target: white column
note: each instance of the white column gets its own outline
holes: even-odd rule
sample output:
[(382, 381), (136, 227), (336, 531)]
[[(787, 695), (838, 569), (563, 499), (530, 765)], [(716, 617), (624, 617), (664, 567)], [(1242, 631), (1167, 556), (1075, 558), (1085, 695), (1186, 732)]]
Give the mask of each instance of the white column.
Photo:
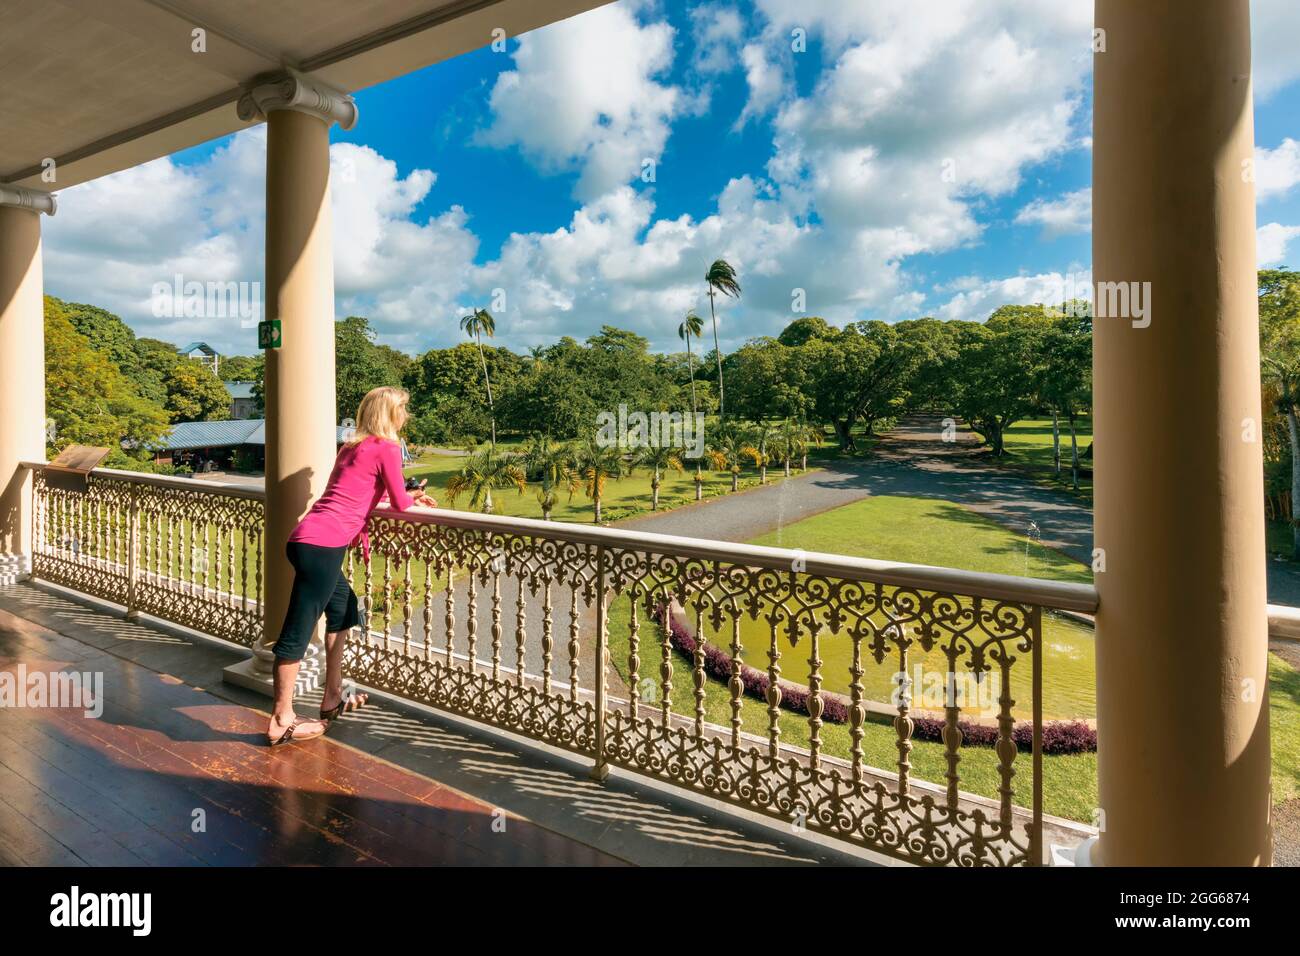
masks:
[(45, 412), (43, 288), (40, 214), (54, 215), (57, 207), (55, 196), (45, 192), (0, 184), (0, 584), (23, 578), (30, 569), (31, 541), (31, 475), (18, 463), (45, 460)]
[[(283, 620), (294, 575), (284, 555), (288, 535), (325, 486), (334, 461), (336, 445), (333, 260), (329, 179), (329, 127), (336, 121), (349, 130), (358, 116), (352, 98), (309, 77), (293, 74), (251, 89), (239, 102), (241, 118), (266, 117), (268, 129), (266, 199), (266, 319), (281, 321), (282, 345), (266, 351), (265, 390), (266, 420), (266, 546), (264, 632), (251, 660), (226, 670), (227, 680), (270, 693), (271, 645), (275, 644)], [(300, 690), (313, 685), (323, 667), (319, 630), (299, 675)]]
[(1095, 529), (1106, 567), (1095, 576), (1101, 605), (1096, 619), (1101, 835), (1092, 862), (1104, 865), (1269, 865), (1270, 751), (1267, 688), (1267, 637), (1254, 187), (1245, 172), (1254, 154), (1248, 0), (1097, 0), (1095, 25), (1104, 31), (1105, 50), (1095, 55), (1094, 211), (1093, 256), (1099, 308), (1103, 283), (1146, 283), (1146, 317), (1099, 316), (1094, 321)]

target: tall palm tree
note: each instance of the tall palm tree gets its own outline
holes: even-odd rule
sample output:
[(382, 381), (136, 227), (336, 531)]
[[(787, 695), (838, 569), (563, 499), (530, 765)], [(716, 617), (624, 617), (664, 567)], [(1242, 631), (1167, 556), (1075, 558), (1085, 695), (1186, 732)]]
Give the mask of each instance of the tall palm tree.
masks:
[(702, 331), (702, 320), (693, 309), (688, 311), (683, 322), (679, 324), (678, 333), (680, 338), (684, 339), (688, 354), (688, 368), (690, 380), (692, 400), (692, 414), (698, 414), (696, 392), (693, 371), (693, 355), (691, 347), (691, 337), (700, 338)]
[(721, 430), (710, 448), (709, 457), (715, 469), (729, 471), (731, 475), (733, 492), (737, 491), (739, 478), (744, 462), (751, 461), (756, 464), (761, 464), (761, 455), (748, 436), (740, 428), (727, 428)]
[(670, 469), (682, 472), (682, 449), (666, 446), (651, 446), (640, 451), (635, 460), (637, 464), (643, 465), (652, 469), (651, 487), (652, 491), (652, 511), (658, 511), (662, 471)]
[(469, 510), (480, 510), (484, 513), (492, 513), (493, 507), (492, 490), (516, 487), (522, 496), (526, 486), (526, 474), (511, 456), (496, 458), (489, 450), (470, 457), (459, 470), (447, 478), (446, 489), (449, 499), (453, 507), (460, 496), (469, 495)]
[(723, 259), (713, 261), (705, 276), (710, 303), (718, 376), (719, 406), (719, 420), (722, 421), (725, 413), (722, 365), (715, 306), (715, 296), (719, 293), (732, 297), (739, 298), (741, 291), (736, 272), (732, 266)]
[[(696, 390), (693, 372), (693, 356), (691, 346), (691, 337), (700, 338), (702, 333), (702, 320), (692, 308), (687, 313), (683, 322), (679, 325), (678, 334), (685, 341), (688, 354), (688, 366), (691, 388), (693, 417), (698, 418), (698, 408)], [(702, 500), (702, 488), (703, 484), (702, 465), (701, 461), (697, 459), (696, 463), (695, 486), (695, 497), (697, 501)]]
[(607, 481), (611, 478), (616, 479), (630, 473), (633, 466), (624, 457), (621, 449), (616, 446), (603, 446), (593, 438), (589, 438), (574, 452), (573, 469), (587, 496), (593, 503), (595, 524), (601, 521), (603, 496)]
[(573, 453), (567, 444), (554, 442), (549, 434), (533, 436), (524, 456), (528, 473), (540, 474), (540, 485), (536, 496), (541, 507), (544, 519), (549, 521), (557, 499), (556, 488), (563, 483), (569, 485), (570, 496), (576, 488), (576, 475), (568, 466)]
[(475, 308), (472, 313), (464, 316), (460, 319), (460, 328), (470, 337), (476, 341), (480, 355), (491, 421), (491, 449), (494, 454), (496, 447), (496, 427), (494, 405), (489, 375), (482, 343), (482, 336), (494, 337), (495, 329), (495, 321), (491, 314), (484, 309)]

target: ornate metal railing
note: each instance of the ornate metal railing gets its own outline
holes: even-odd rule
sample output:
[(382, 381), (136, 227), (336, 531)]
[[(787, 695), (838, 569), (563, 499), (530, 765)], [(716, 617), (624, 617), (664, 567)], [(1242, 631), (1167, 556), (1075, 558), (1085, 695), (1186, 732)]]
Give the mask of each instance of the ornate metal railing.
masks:
[[(359, 683), (580, 754), (592, 760), (597, 778), (616, 766), (910, 862), (953, 865), (1037, 865), (1044, 861), (1042, 666), (1044, 609), (1094, 612), (1097, 598), (1091, 587), (568, 524), (438, 510), (396, 514), (382, 509), (370, 518), (371, 562), (354, 553), (347, 568), (367, 610), (367, 627), (348, 646), (344, 672)], [(183, 479), (96, 470), (83, 491), (58, 488), (36, 464), (33, 572), (36, 577), (246, 645), (261, 635), (263, 492)], [(911, 675), (919, 663), (997, 691), (983, 716), (953, 684), (938, 708), (922, 706)], [(996, 736), (992, 747), (966, 741), (967, 718)], [(893, 696), (878, 694), (880, 669), (904, 676)], [(920, 719), (939, 722), (939, 739), (917, 740)]]
[[(350, 643), (343, 670), (355, 681), (587, 756), (601, 778), (613, 765), (903, 859), (924, 864), (1035, 865), (1043, 861), (1042, 758), (1042, 609), (1093, 612), (1097, 597), (1090, 587), (548, 522), (439, 511), (377, 514), (371, 518), (372, 561), (351, 563), (353, 580), (369, 611), (366, 637)], [(863, 677), (874, 666), (910, 676), (912, 661), (937, 652), (950, 673), (963, 671), (998, 685), (995, 747), (963, 747), (964, 700), (955, 691), (944, 698), (942, 743), (915, 744), (911, 681), (902, 681), (889, 722), (874, 720)], [(915, 747), (942, 748), (940, 784), (919, 780), (913, 762)], [(996, 797), (976, 797), (961, 786), (967, 762), (998, 784)], [(843, 723), (828, 727), (824, 686), (831, 680), (845, 686)], [(1023, 755), (1016, 739), (1016, 712), (1032, 720), (1032, 742)], [(885, 734), (893, 764), (887, 769), (868, 760), (869, 743), (878, 751)], [(682, 622), (695, 627), (693, 649), (670, 631)], [(751, 662), (765, 680), (762, 700), (753, 700)], [(799, 713), (783, 708), (783, 695), (806, 696)], [(1029, 702), (1013, 698), (1012, 685), (1029, 690)], [(800, 689), (782, 680), (787, 673), (799, 677)], [(843, 663), (833, 672), (822, 655)]]
[(245, 489), (148, 474), (98, 469), (88, 476), (83, 486), (36, 463), (27, 465), (34, 472), (32, 570), (34, 577), (124, 606), (129, 613), (145, 613), (250, 647), (262, 635), (264, 493), (259, 489)]

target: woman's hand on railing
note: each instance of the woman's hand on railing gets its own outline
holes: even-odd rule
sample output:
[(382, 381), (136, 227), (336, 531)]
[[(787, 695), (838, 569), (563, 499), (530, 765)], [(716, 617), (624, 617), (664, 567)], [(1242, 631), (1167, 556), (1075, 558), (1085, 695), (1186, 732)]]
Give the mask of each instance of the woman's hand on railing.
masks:
[(435, 499), (421, 491), (413, 495), (413, 503), (417, 506), (431, 508), (437, 508), (437, 503)]

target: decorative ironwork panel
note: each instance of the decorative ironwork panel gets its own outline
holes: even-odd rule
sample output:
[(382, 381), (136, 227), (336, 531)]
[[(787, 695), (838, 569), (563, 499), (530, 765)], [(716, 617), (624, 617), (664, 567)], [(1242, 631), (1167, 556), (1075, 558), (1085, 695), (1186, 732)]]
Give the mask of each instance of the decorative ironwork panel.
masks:
[(264, 505), (260, 499), (223, 493), (219, 488), (189, 483), (178, 485), (91, 474), (84, 491), (52, 486), (40, 470), (35, 477), (33, 573), (36, 577), (202, 632), (251, 646), (262, 634), (262, 580)]

